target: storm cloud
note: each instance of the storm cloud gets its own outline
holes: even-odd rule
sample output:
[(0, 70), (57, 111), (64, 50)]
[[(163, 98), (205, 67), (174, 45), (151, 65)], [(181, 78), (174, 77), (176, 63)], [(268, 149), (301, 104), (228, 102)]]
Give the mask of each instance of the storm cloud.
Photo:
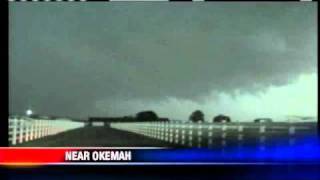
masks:
[(140, 107), (135, 103), (138, 101), (144, 104), (161, 102), (175, 99), (180, 101), (200, 103), (209, 96), (214, 96), (223, 93), (233, 95), (237, 92), (254, 94), (264, 91), (270, 87), (280, 87), (292, 83), (302, 74), (308, 74), (317, 72), (317, 44), (316, 3), (173, 3), (119, 2), (117, 3), (10, 3), (9, 44), (9, 102), (10, 112), (20, 112), (31, 106), (40, 113), (84, 117), (91, 115), (112, 114), (120, 109), (124, 115), (131, 112), (130, 107)]

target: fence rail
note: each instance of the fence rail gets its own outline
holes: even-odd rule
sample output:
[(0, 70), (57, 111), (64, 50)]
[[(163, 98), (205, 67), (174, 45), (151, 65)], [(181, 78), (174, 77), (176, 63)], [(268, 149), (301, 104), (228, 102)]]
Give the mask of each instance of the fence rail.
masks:
[(282, 140), (291, 145), (295, 144), (299, 137), (317, 134), (316, 123), (237, 123), (193, 123), (171, 122), (140, 122), (138, 123), (111, 123), (111, 127), (117, 129), (132, 132), (182, 146), (195, 147), (201, 147), (216, 148), (214, 147), (224, 148), (231, 145), (237, 145), (240, 147), (245, 144), (257, 145), (262, 149), (269, 145), (276, 142), (275, 140)]
[(8, 130), (9, 137), (8, 142), (9, 140), (9, 145), (14, 145), (33, 140), (47, 136), (52, 135), (69, 130), (82, 127), (84, 126), (84, 123), (80, 122), (76, 122), (66, 119), (61, 119), (51, 120), (43, 119), (21, 118), (9, 118), (9, 132)]

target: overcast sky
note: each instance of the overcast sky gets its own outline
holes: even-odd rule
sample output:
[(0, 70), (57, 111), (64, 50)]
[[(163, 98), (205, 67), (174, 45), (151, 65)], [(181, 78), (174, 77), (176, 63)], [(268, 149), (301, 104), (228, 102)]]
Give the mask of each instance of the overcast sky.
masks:
[(220, 2), (212, 3), (118, 2), (114, 3), (66, 3), (49, 2), (45, 3), (10, 3), (9, 42), (9, 108), (11, 113), (21, 113), (30, 107), (37, 113), (85, 118), (89, 116), (115, 116), (132, 115), (141, 110), (154, 110), (158, 115), (185, 121), (193, 110), (200, 109), (205, 113), (206, 120), (211, 120), (213, 116), (223, 113), (238, 121), (251, 120), (256, 117), (273, 117), (278, 118), (288, 115), (296, 115), (317, 116), (317, 36), (316, 3), (274, 3), (224, 3)]

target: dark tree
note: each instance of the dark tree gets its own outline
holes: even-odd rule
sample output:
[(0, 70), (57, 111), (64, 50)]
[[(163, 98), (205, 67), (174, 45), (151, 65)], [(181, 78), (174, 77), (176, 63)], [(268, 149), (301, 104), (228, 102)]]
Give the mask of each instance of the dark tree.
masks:
[(219, 114), (221, 115), (216, 116), (213, 118), (213, 122), (231, 122), (231, 118), (228, 116), (223, 115)]
[(253, 121), (256, 123), (271, 123), (272, 121), (272, 119), (270, 118), (258, 118)]
[(158, 119), (158, 117), (156, 113), (152, 111), (143, 111), (136, 114), (136, 120), (139, 121), (157, 121)]
[(190, 115), (189, 120), (193, 122), (204, 122), (204, 115), (202, 111), (198, 110), (195, 111)]

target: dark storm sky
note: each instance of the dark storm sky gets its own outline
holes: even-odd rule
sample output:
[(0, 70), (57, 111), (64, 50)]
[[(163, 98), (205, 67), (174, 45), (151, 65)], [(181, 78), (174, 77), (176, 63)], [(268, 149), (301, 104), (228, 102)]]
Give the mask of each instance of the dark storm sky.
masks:
[[(201, 103), (212, 95), (224, 93), (231, 95), (236, 92), (253, 94), (266, 91), (268, 87), (282, 87), (294, 82), (302, 74), (315, 73), (317, 61), (316, 4), (312, 3), (149, 3), (142, 2), (135, 3), (52, 3), (10, 3), (9, 70), (9, 106), (12, 113), (24, 112), (29, 106), (37, 113), (86, 117), (90, 115), (125, 115), (135, 113), (138, 105), (132, 102), (139, 102), (141, 110), (150, 108), (146, 105), (152, 103), (157, 107), (171, 111), (168, 115), (175, 117), (175, 112), (179, 107), (166, 107), (166, 100), (175, 99), (182, 103), (186, 102)], [(186, 103), (180, 107), (187, 107)]]

